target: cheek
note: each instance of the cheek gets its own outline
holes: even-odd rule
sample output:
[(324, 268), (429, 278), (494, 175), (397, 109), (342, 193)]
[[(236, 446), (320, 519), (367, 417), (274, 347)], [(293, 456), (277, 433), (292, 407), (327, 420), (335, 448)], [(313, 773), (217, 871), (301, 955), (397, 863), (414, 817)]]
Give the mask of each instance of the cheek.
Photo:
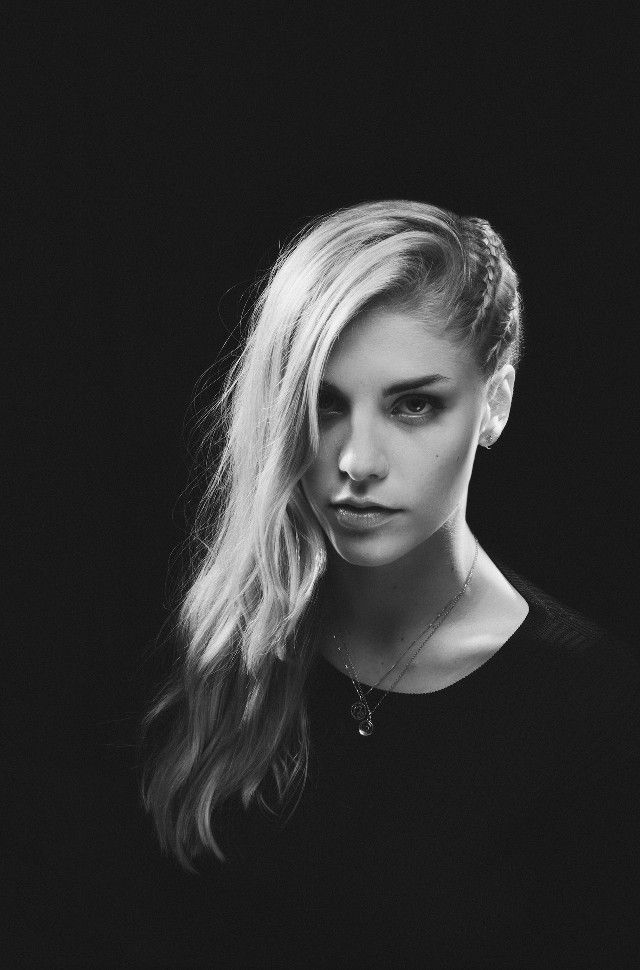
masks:
[(405, 481), (411, 481), (417, 497), (427, 497), (434, 500), (446, 497), (466, 486), (469, 473), (469, 444), (465, 435), (453, 444), (444, 442), (440, 447), (436, 447), (426, 455), (417, 455), (407, 471)]
[(327, 470), (325, 465), (317, 458), (302, 477), (301, 482), (303, 490), (309, 501), (313, 503), (321, 501), (327, 486)]
[(307, 470), (302, 477), (303, 482), (308, 489), (314, 491), (319, 490), (326, 486), (333, 475), (337, 460), (330, 452), (330, 450), (326, 444), (321, 444), (320, 450)]
[(468, 487), (475, 456), (474, 440), (467, 435), (463, 435), (455, 447), (443, 454), (441, 476), (443, 481), (449, 484), (452, 489)]

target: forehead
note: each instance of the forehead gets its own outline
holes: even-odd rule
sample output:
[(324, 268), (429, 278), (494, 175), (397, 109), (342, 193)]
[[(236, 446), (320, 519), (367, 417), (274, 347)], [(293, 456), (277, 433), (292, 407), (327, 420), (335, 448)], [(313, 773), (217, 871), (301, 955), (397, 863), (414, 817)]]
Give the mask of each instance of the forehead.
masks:
[(478, 380), (477, 368), (468, 349), (455, 344), (441, 334), (442, 326), (438, 321), (429, 321), (415, 314), (388, 308), (377, 308), (361, 313), (346, 326), (334, 344), (324, 371), (325, 379), (350, 383), (355, 379), (370, 382), (391, 383), (395, 380), (439, 372), (457, 382), (474, 382)]

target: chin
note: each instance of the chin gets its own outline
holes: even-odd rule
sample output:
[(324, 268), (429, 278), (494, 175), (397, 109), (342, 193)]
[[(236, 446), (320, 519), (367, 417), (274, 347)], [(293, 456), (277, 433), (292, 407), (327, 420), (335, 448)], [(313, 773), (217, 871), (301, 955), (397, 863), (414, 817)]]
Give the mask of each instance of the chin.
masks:
[(406, 555), (406, 550), (393, 549), (380, 545), (376, 547), (374, 543), (370, 543), (368, 547), (360, 540), (360, 549), (357, 542), (349, 543), (342, 541), (338, 544), (332, 542), (331, 544), (336, 555), (342, 560), (355, 566), (368, 567), (372, 568), (391, 564)]

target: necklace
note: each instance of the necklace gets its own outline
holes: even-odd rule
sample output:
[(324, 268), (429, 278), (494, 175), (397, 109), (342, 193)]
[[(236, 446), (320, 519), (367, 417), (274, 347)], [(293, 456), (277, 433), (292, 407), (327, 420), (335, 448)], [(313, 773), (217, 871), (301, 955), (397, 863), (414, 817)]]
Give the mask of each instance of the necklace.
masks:
[[(352, 718), (358, 722), (358, 728), (360, 736), (370, 736), (374, 729), (372, 715), (404, 675), (426, 643), (450, 613), (469, 587), (478, 556), (478, 538), (474, 536), (475, 542), (475, 553), (472, 565), (463, 586), (430, 623), (411, 643), (399, 658), (382, 676), (379, 681), (365, 692), (362, 685), (357, 678), (357, 674), (346, 645), (343, 643), (345, 658), (345, 669), (353, 684), (359, 699), (351, 706), (350, 711)], [(383, 696), (374, 707), (370, 708), (367, 698), (369, 694), (381, 684), (406, 656), (419, 639), (420, 644), (389, 688), (383, 691)], [(344, 652), (334, 631), (331, 631), (339, 653)]]

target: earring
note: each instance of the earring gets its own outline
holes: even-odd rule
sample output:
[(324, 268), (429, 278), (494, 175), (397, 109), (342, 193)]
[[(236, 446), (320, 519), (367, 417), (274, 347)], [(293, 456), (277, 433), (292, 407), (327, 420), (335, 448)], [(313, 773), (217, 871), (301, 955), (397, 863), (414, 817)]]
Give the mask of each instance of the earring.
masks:
[(489, 450), (491, 446), (494, 442), (493, 436), (490, 432), (485, 438), (485, 442), (484, 445), (487, 450)]

